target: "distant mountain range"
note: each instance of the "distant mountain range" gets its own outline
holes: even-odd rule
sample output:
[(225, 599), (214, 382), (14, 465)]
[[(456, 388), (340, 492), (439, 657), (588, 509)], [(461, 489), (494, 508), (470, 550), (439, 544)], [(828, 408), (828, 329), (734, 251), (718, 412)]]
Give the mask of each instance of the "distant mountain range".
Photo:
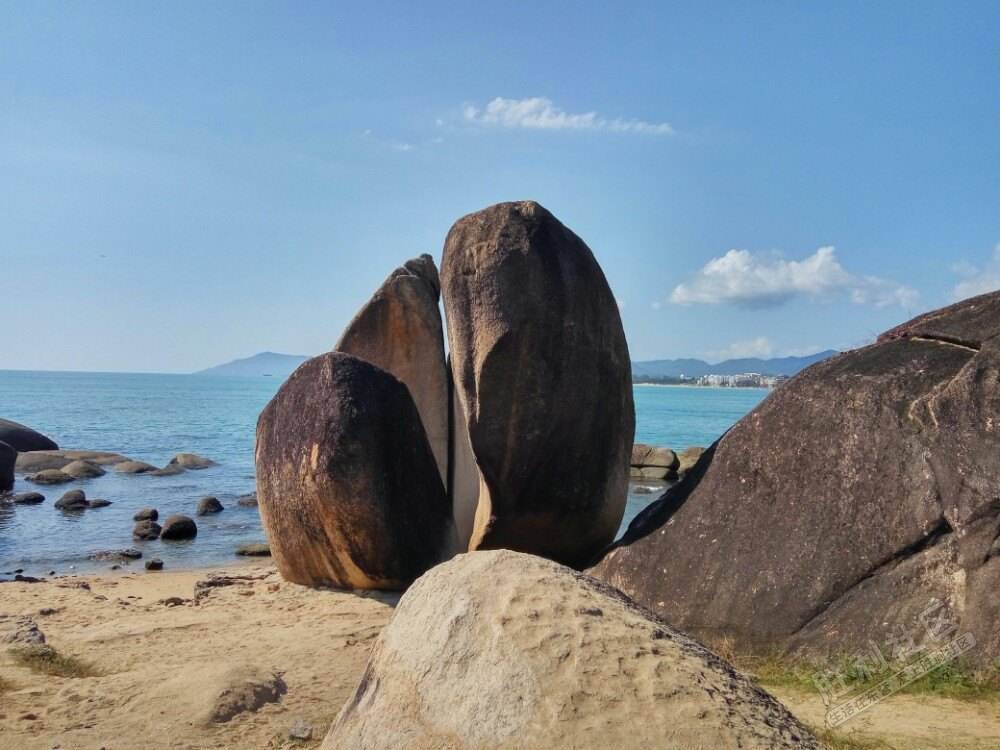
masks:
[(310, 357), (302, 355), (293, 355), (270, 352), (262, 352), (246, 358), (234, 360), (220, 365), (196, 372), (199, 375), (228, 376), (272, 376), (276, 378), (285, 379), (301, 364)]
[[(710, 364), (702, 360), (689, 358), (644, 361), (632, 363), (633, 377), (638, 380), (642, 378), (698, 377), (709, 374), (727, 375), (754, 372), (766, 375), (793, 375), (812, 364), (823, 360), (837, 353), (834, 349), (800, 357), (787, 357), (766, 359), (756, 358), (731, 359), (715, 364)], [(262, 352), (246, 358), (236, 360), (200, 371), (194, 374), (220, 376), (270, 376), (285, 379), (309, 357), (304, 355), (293, 355), (270, 352)]]
[(768, 359), (756, 358), (729, 359), (712, 365), (700, 359), (685, 358), (632, 362), (633, 378), (637, 380), (643, 378), (678, 378), (682, 375), (689, 377), (697, 377), (710, 374), (731, 375), (751, 372), (774, 376), (783, 375), (791, 376), (811, 365), (838, 353), (834, 350), (828, 350), (805, 356), (773, 358)]

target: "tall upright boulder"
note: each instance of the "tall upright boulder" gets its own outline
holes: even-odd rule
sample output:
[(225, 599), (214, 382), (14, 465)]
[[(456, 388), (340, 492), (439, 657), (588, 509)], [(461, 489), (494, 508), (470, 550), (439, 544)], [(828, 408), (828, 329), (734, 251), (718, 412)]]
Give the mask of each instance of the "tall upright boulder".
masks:
[(423, 575), (404, 596), (373, 647), (367, 668), (354, 696), (347, 701), (322, 744), (323, 750), (546, 750), (554, 748), (679, 748), (819, 750), (817, 739), (778, 702), (715, 654), (599, 582), (545, 559), (504, 550), (461, 555)]
[(417, 407), (443, 482), (447, 483), (448, 439), (448, 375), (445, 361), (443, 329), (439, 306), (440, 284), (437, 270), (431, 257), (425, 254), (407, 262), (391, 274), (349, 324), (334, 349), (365, 360), (390, 373), (406, 385)]
[(258, 501), (274, 560), (285, 579), (307, 585), (331, 585), (348, 588), (402, 589), (427, 569), (454, 553), (456, 542), (451, 511), (441, 477), (415, 405), (406, 386), (390, 374), (367, 361), (338, 351), (308, 360), (294, 372), (263, 411), (258, 421), (256, 455)]
[(509, 548), (545, 556), (570, 565), (581, 565), (613, 538), (624, 512), (634, 423), (629, 356), (617, 305), (598, 263), (585, 243), (536, 202), (502, 203), (459, 219), (449, 232), (444, 249), (441, 278), (457, 404), (480, 477), (475, 522), (469, 549)]
[(1000, 656), (1000, 495), (1000, 292), (973, 298), (920, 317), (882, 335), (874, 344), (816, 364), (777, 389), (700, 458), (685, 480), (641, 514), (592, 572), (684, 629), (708, 637), (729, 636), (741, 649), (780, 648), (812, 656), (829, 656), (877, 645), (888, 658), (898, 656), (899, 633), (913, 636), (917, 647), (931, 642), (926, 620), (953, 623), (955, 632), (971, 632), (977, 645), (968, 657), (986, 664)]
[(15, 465), (17, 457), (17, 451), (5, 442), (0, 441), (0, 493), (10, 491), (14, 485), (14, 477)]
[(54, 441), (33, 429), (19, 423), (9, 420), (0, 418), (0, 441), (6, 443), (19, 452), (43, 450), (57, 450), (58, 446)]

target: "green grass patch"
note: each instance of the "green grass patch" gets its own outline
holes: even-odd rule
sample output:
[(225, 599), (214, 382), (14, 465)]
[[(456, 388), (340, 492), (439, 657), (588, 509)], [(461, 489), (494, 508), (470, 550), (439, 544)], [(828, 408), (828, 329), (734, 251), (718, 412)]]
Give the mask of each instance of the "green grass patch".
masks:
[(61, 677), (80, 678), (97, 676), (98, 672), (92, 665), (75, 657), (60, 654), (52, 647), (48, 645), (38, 645), (15, 649), (10, 651), (15, 663), (37, 673)]
[[(835, 661), (828, 664), (818, 664), (773, 657), (737, 657), (732, 661), (738, 668), (752, 676), (765, 687), (784, 688), (819, 694), (814, 678), (822, 670), (832, 670), (842, 675), (847, 686), (853, 694), (878, 685), (905, 666), (901, 663), (888, 665), (887, 669), (874, 674), (858, 670), (850, 660)], [(1000, 700), (1000, 667), (975, 668), (967, 664), (952, 662), (938, 667), (900, 690), (901, 694), (932, 695), (962, 700)]]

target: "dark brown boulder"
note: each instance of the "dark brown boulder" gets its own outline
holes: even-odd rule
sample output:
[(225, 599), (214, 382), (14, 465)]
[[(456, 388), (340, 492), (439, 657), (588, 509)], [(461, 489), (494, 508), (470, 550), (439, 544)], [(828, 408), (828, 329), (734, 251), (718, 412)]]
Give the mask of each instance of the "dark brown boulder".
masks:
[(0, 492), (6, 492), (11, 490), (14, 485), (14, 473), (17, 456), (17, 451), (5, 442), (0, 441)]
[[(189, 517), (179, 514), (174, 514), (166, 518), (162, 526), (160, 537), (166, 540), (183, 540), (195, 538), (198, 532), (196, 523)], [(147, 522), (140, 522), (141, 525)]]
[(200, 499), (197, 506), (196, 515), (201, 516), (220, 513), (224, 510), (224, 507), (216, 497), (208, 496)]
[(630, 361), (618, 307), (599, 265), (586, 244), (537, 203), (523, 202), (496, 205), (458, 220), (446, 239), (441, 275), (456, 399), (481, 477), (471, 549), (508, 548), (540, 555), (579, 567), (613, 539), (624, 512), (634, 425)]
[(343, 352), (365, 360), (390, 373), (406, 385), (416, 405), (443, 482), (447, 482), (448, 428), (448, 375), (445, 362), (443, 329), (439, 306), (440, 284), (437, 270), (431, 257), (426, 254), (408, 261), (393, 272), (349, 324), (335, 347), (335, 351)]
[(42, 450), (58, 450), (58, 445), (46, 436), (22, 424), (6, 419), (0, 419), (0, 440), (19, 452)]
[(133, 515), (133, 520), (137, 522), (146, 520), (157, 521), (159, 516), (157, 508), (147, 507), (141, 509)]
[(78, 489), (66, 492), (54, 505), (55, 508), (61, 510), (74, 511), (87, 509), (88, 505), (84, 491)]
[(708, 638), (730, 636), (738, 648), (781, 648), (816, 657), (855, 651), (875, 642), (890, 659), (901, 633), (914, 635), (918, 646), (929, 638), (928, 611), (936, 607), (933, 619), (953, 622), (957, 633), (972, 632), (977, 644), (969, 657), (984, 664), (1000, 656), (1000, 599), (1000, 498), (1000, 293), (992, 293), (924, 315), (881, 336), (876, 343), (814, 365), (779, 388), (700, 457), (686, 479), (641, 514), (592, 572), (655, 610), (678, 627)]
[(288, 581), (309, 585), (332, 585), (351, 588), (402, 588), (432, 566), (451, 555), (456, 544), (450, 505), (415, 405), (404, 383), (371, 363), (343, 353), (333, 352), (308, 360), (294, 372), (263, 411), (257, 425), (256, 467), (259, 509), (277, 567)]

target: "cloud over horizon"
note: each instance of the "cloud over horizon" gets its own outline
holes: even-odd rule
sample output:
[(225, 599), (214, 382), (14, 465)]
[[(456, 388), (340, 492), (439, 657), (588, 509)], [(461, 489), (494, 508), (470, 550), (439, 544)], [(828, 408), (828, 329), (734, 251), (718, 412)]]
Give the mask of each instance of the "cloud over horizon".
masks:
[(680, 305), (729, 303), (751, 308), (776, 307), (798, 296), (814, 299), (829, 298), (846, 293), (855, 304), (870, 304), (876, 307), (898, 305), (905, 308), (913, 306), (919, 298), (916, 291), (899, 283), (874, 276), (854, 274), (846, 270), (837, 260), (834, 246), (827, 246), (800, 260), (788, 260), (776, 254), (757, 254), (745, 249), (732, 249), (722, 256), (711, 260), (688, 281), (675, 286), (669, 301)]
[(994, 246), (991, 258), (984, 267), (980, 268), (967, 263), (957, 265), (952, 269), (964, 279), (956, 284), (952, 291), (952, 296), (955, 301), (964, 299), (1000, 289), (1000, 242)]
[(596, 112), (570, 113), (556, 106), (550, 99), (543, 97), (533, 97), (518, 99), (496, 97), (481, 108), (467, 103), (463, 109), (463, 117), (467, 122), (480, 125), (510, 128), (552, 130), (603, 130), (612, 132), (657, 135), (673, 135), (675, 131), (668, 122), (654, 123), (633, 119), (616, 118), (610, 119), (600, 116)]

